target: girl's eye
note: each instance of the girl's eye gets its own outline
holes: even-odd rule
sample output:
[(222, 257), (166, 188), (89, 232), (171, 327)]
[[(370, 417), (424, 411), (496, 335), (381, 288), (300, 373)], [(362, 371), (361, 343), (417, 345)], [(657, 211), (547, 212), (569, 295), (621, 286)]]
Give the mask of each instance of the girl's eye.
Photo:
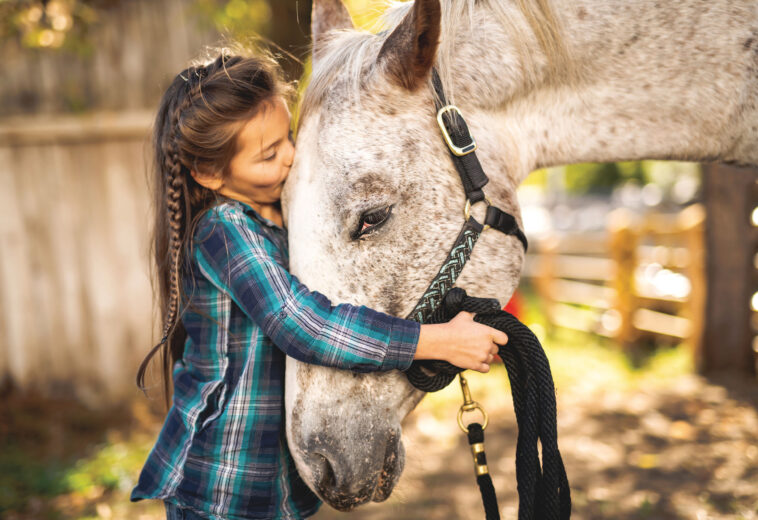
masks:
[(271, 161), (275, 159), (277, 155), (276, 151), (275, 153), (274, 151), (271, 155), (264, 158), (264, 161)]
[(391, 214), (393, 206), (392, 205), (381, 208), (368, 211), (361, 215), (358, 226), (352, 234), (352, 238), (355, 240), (363, 237), (375, 231), (387, 222)]

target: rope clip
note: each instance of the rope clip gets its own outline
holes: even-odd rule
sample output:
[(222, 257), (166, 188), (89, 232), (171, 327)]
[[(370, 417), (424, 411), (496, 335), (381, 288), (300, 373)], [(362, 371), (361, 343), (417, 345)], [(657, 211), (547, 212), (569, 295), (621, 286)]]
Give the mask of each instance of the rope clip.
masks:
[(482, 406), (477, 402), (473, 400), (468, 385), (467, 381), (464, 376), (460, 372), (459, 377), (464, 402), (459, 409), (457, 419), (459, 426), (464, 433), (468, 434), (469, 430), (467, 426), (463, 422), (463, 414), (467, 412), (478, 410), (482, 415), (482, 430), (486, 429), (489, 421), (488, 415)]

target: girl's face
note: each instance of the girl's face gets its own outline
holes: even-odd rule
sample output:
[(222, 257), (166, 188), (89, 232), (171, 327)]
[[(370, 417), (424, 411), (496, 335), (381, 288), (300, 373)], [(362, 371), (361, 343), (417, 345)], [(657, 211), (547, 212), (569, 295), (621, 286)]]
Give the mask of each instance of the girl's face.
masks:
[(285, 101), (281, 98), (277, 98), (243, 126), (237, 137), (237, 152), (232, 159), (229, 166), (229, 174), (222, 179), (218, 192), (227, 197), (249, 204), (255, 208), (275, 203), (280, 200), (283, 185), (289, 173), (293, 160), (295, 147), (290, 137), (290, 115)]

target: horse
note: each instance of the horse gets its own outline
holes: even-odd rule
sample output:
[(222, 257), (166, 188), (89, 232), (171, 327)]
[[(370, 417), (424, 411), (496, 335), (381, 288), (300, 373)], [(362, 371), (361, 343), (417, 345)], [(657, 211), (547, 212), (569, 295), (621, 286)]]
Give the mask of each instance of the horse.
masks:
[[(449, 101), (460, 108), (477, 142), (479, 158), (491, 180), (485, 189), (493, 204), (521, 219), (515, 189), (534, 169), (572, 163), (649, 159), (727, 162), (748, 165), (758, 164), (758, 2), (743, 0), (419, 0), (389, 7), (385, 15), (386, 29), (375, 34), (356, 30), (342, 0), (315, 0), (312, 13), (313, 73), (300, 105), (297, 152), (282, 199), (289, 234), (292, 272), (307, 285), (326, 294), (333, 302), (364, 304), (393, 315), (406, 316), (437, 272), (460, 228), (465, 201), (461, 183), (436, 123), (431, 71), (437, 69)], [(306, 483), (330, 506), (345, 511), (371, 500), (380, 501), (388, 498), (405, 465), (400, 422), (424, 396), (399, 372), (360, 374), (304, 364), (288, 358), (285, 387), (286, 436), (297, 468)], [(515, 237), (485, 232), (457, 283), (472, 294), (508, 301), (518, 282), (525, 253)]]

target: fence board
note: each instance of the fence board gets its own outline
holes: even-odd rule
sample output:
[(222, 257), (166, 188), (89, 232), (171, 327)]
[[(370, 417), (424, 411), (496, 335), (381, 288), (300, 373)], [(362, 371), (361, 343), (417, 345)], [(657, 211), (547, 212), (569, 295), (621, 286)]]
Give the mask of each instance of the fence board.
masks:
[[(0, 180), (5, 187), (0, 193), (0, 312), (3, 320), (0, 335), (0, 373), (22, 388), (35, 388), (48, 393), (69, 393), (97, 406), (134, 394), (133, 378), (139, 361), (152, 344), (151, 288), (148, 275), (149, 201), (145, 164), (147, 126), (127, 132), (99, 132), (97, 118), (84, 118), (73, 125), (68, 119), (22, 134), (23, 146), (0, 145)], [(57, 139), (70, 128), (84, 127), (83, 131), (74, 130), (68, 138)], [(134, 113), (125, 118), (136, 122), (140, 117)], [(32, 121), (25, 128), (35, 128)]]
[(689, 338), (692, 332), (692, 323), (689, 319), (643, 308), (635, 310), (633, 314), (633, 323), (636, 328), (640, 330), (683, 339)]
[(555, 280), (550, 287), (551, 296), (553, 300), (565, 303), (572, 303), (590, 306), (605, 309), (609, 308), (614, 298), (615, 294), (612, 288), (581, 282), (562, 280)]
[(603, 258), (580, 256), (556, 255), (551, 260), (553, 263), (552, 268), (555, 276), (564, 278), (600, 281), (612, 281), (615, 275), (615, 265), (611, 259)]

